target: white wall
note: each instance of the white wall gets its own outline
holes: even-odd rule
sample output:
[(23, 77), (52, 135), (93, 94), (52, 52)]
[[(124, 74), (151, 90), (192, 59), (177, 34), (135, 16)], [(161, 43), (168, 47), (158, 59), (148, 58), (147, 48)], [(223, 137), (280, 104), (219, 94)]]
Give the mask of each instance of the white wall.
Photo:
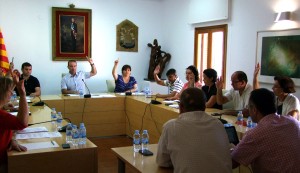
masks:
[[(11, 1), (0, 0), (0, 26), (4, 35), (7, 50), (9, 57), (15, 57), (15, 65), (20, 66), (23, 61), (30, 61), (33, 65), (33, 75), (37, 76), (42, 84), (43, 90), (43, 94), (52, 94), (60, 92), (60, 74), (67, 71), (66, 62), (55, 62), (51, 60), (51, 7), (66, 7), (68, 3), (74, 3), (76, 7), (92, 9), (92, 55), (97, 66), (98, 70), (97, 76), (87, 81), (93, 92), (100, 92), (106, 90), (105, 79), (111, 78), (111, 70), (115, 57), (121, 56), (121, 66), (126, 62), (133, 67), (132, 73), (140, 82), (147, 75), (150, 50), (146, 45), (151, 42), (156, 38), (164, 51), (171, 53), (172, 57), (170, 62), (165, 68), (176, 68), (181, 79), (185, 82), (185, 68), (193, 64), (194, 48), (194, 28), (204, 26), (224, 24), (228, 24), (227, 67), (227, 71), (226, 78), (229, 79), (232, 73), (237, 70), (242, 70), (247, 73), (250, 81), (252, 81), (253, 70), (256, 60), (256, 37), (257, 31), (278, 29), (299, 28), (300, 13), (299, 10), (300, 2), (297, 0), (231, 0), (229, 7), (229, 20), (209, 22), (192, 25), (188, 24), (189, 19), (189, 4), (191, 0), (126, 0), (128, 1), (114, 0), (107, 1), (101, 0), (92, 0), (86, 1), (72, 0), (68, 1), (56, 0), (29, 0), (25, 1), (9, 0)], [(139, 27), (139, 53), (115, 52), (115, 26), (125, 19), (129, 19)], [(292, 9), (293, 13), (293, 19), (297, 21), (287, 25), (274, 24), (274, 14), (280, 8)], [(85, 62), (79, 62), (78, 69), (89, 70), (89, 64)], [(225, 88), (230, 88), (230, 81), (228, 80)], [(271, 88), (271, 84), (261, 86)], [(300, 88), (297, 88), (297, 95), (299, 95)]]
[[(77, 8), (83, 8), (92, 9), (92, 56), (98, 70), (98, 75), (86, 81), (90, 88), (91, 92), (102, 92), (106, 91), (105, 79), (112, 79), (111, 72), (114, 60), (120, 56), (120, 63), (119, 70), (125, 64), (130, 64), (132, 67), (132, 75), (136, 77), (139, 82), (143, 80), (147, 75), (150, 53), (150, 48), (147, 47), (147, 43), (152, 42), (155, 37), (160, 41), (162, 36), (161, 13), (157, 13), (162, 10), (161, 1), (145, 0), (128, 0), (124, 1), (116, 0), (91, 0), (87, 1), (71, 0), (26, 0), (22, 1), (14, 0), (0, 0), (0, 23), (9, 59), (15, 57), (14, 61), (16, 68), (20, 69), (22, 63), (26, 61), (30, 62), (33, 66), (33, 75), (39, 79), (42, 87), (42, 94), (53, 94), (60, 93), (60, 87), (61, 73), (68, 72), (66, 61), (60, 62), (56, 61), (52, 61), (52, 28), (51, 7), (68, 7), (68, 3), (74, 3)], [(122, 52), (116, 52), (116, 25), (127, 18), (139, 27), (139, 49), (138, 53)], [(90, 65), (86, 62), (78, 62), (78, 70), (90, 71)]]
[[(233, 72), (237, 70), (242, 70), (247, 73), (249, 81), (252, 83), (254, 66), (256, 62), (256, 36), (258, 31), (281, 29), (298, 28), (300, 27), (300, 13), (299, 9), (300, 3), (298, 0), (231, 0), (229, 7), (229, 20), (209, 22), (192, 25), (188, 25), (188, 12), (190, 0), (183, 1), (179, 0), (164, 0), (163, 2), (166, 10), (164, 10), (165, 15), (163, 27), (163, 36), (164, 44), (167, 49), (172, 55), (172, 60), (168, 67), (175, 67), (177, 70), (180, 77), (184, 79), (185, 68), (192, 64), (193, 64), (194, 50), (194, 28), (213, 25), (228, 24), (227, 64), (227, 69), (226, 80), (227, 78), (226, 89), (230, 88), (230, 77)], [(293, 19), (296, 21), (281, 25), (280, 23), (274, 24), (274, 13), (280, 9), (293, 10)], [(271, 90), (272, 84), (264, 84), (260, 86), (270, 88)], [(300, 89), (298, 86), (296, 95), (300, 97)]]

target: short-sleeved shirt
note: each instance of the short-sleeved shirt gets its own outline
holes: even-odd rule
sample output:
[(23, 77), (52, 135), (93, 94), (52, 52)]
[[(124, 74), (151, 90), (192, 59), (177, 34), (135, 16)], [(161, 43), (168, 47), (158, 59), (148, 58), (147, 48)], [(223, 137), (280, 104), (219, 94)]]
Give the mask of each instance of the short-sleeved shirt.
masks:
[[(283, 102), (279, 103), (278, 99), (277, 98), (276, 103), (277, 107), (282, 106), (282, 111), (280, 112), (276, 112), (279, 114), (284, 115), (288, 115), (289, 112), (296, 110), (300, 111), (300, 106), (299, 101), (297, 97), (290, 93), (291, 94), (288, 94), (286, 98), (285, 98)], [(295, 119), (299, 120), (299, 114), (298, 112), (298, 117)]]
[(300, 151), (299, 147), (300, 141), (300, 126), (299, 122), (292, 117), (288, 116), (283, 116), (276, 114), (271, 114), (266, 116), (259, 121), (257, 126), (253, 129), (247, 132), (239, 144), (235, 147), (233, 152), (231, 153), (232, 159), (239, 163), (243, 165), (247, 165), (251, 164), (254, 173), (265, 173), (269, 172), (276, 173), (298, 173), (300, 169)]
[(26, 127), (14, 116), (3, 110), (0, 110), (0, 151), (0, 164), (6, 163), (7, 161), (7, 150), (9, 145), (12, 138), (12, 130), (21, 130)]
[[(39, 80), (35, 77), (31, 75), (30, 76), (27, 80), (24, 80), (24, 85), (26, 93), (27, 97), (28, 96), (32, 93), (33, 93), (37, 92), (35, 90), (36, 87), (40, 87), (40, 85)], [(19, 96), (18, 90), (15, 87), (15, 90), (18, 96)], [(22, 74), (20, 77), (20, 80), (24, 79)]]
[[(207, 101), (213, 96), (216, 96), (217, 92), (217, 89), (215, 84), (214, 83), (211, 87), (204, 85), (206, 86), (202, 86), (202, 89), (205, 94)], [(215, 103), (212, 108), (221, 109), (222, 109), (222, 105), (220, 105), (216, 103)]]
[(169, 94), (173, 92), (174, 91), (178, 93), (180, 93), (181, 90), (183, 86), (183, 83), (179, 78), (178, 76), (175, 81), (172, 83), (168, 80), (165, 80), (164, 83), (168, 88), (168, 92)]
[(83, 91), (84, 94), (85, 92), (85, 85), (83, 81), (82, 80), (90, 78), (90, 72), (86, 72), (80, 71), (79, 72), (75, 72), (77, 73), (73, 76), (69, 73), (64, 76), (61, 81), (61, 89), (64, 89), (76, 91)]
[(123, 80), (123, 76), (122, 75), (118, 75), (118, 77), (116, 81), (115, 82), (116, 85), (115, 88), (114, 92), (125, 92), (131, 89), (133, 89), (135, 84), (137, 84), (137, 82), (134, 77), (130, 76), (129, 82), (127, 83), (126, 84)]
[(228, 91), (224, 96), (230, 101), (231, 101), (232, 99), (233, 103), (234, 110), (241, 110), (247, 107), (251, 91), (253, 90), (253, 87), (249, 84), (247, 84), (242, 94), (243, 95), (240, 95), (238, 90), (234, 90), (233, 88)]

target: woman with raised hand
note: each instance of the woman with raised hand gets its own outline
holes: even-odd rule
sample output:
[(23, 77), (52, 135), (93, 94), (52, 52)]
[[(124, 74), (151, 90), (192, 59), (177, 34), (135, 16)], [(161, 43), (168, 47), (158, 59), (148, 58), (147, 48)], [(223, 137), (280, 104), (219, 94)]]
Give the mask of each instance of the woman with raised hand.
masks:
[[(13, 81), (7, 77), (0, 77), (0, 134), (0, 172), (6, 172), (7, 166), (7, 150), (27, 151), (26, 147), (19, 145), (16, 140), (12, 140), (13, 130), (21, 130), (28, 126), (28, 118), (29, 114), (28, 109), (28, 105), (26, 99), (26, 94), (24, 84), (24, 80), (19, 81), (18, 77), (15, 75), (13, 75)], [(12, 95), (15, 86), (16, 86), (20, 94), (19, 107), (17, 116), (12, 115), (3, 109), (5, 105), (7, 105)]]
[(131, 76), (131, 66), (126, 64), (122, 68), (122, 75), (117, 74), (116, 70), (119, 62), (119, 59), (114, 61), (114, 65), (112, 71), (112, 75), (115, 81), (115, 85), (116, 84), (114, 92), (118, 93), (123, 92), (133, 92), (137, 91), (138, 85), (137, 87), (137, 83), (134, 77)]
[[(283, 115), (289, 115), (293, 117), (298, 120), (299, 120), (300, 116), (299, 118), (300, 104), (298, 98), (291, 93), (296, 93), (294, 81), (289, 77), (285, 76), (275, 76), (274, 79), (274, 83), (272, 89), (276, 97), (276, 103), (277, 113)], [(253, 85), (254, 89), (255, 89), (259, 88), (258, 75), (259, 75), (260, 67), (259, 62), (255, 67), (253, 81)]]

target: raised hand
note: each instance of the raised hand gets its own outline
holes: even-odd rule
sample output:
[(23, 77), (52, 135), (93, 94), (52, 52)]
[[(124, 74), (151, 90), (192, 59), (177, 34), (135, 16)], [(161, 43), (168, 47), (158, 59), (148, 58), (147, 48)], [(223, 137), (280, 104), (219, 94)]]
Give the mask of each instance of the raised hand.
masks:
[(118, 59), (114, 61), (114, 63), (116, 66), (119, 62), (119, 57)]
[(160, 70), (160, 65), (157, 65), (154, 71), (154, 75), (155, 75), (159, 74)]
[(17, 88), (18, 91), (20, 96), (26, 96), (26, 93), (24, 85), (24, 79), (19, 81), (19, 77), (16, 75), (14, 75), (13, 78), (14, 83)]
[(261, 64), (257, 63), (254, 70), (254, 77), (257, 77), (259, 73), (260, 69), (260, 65)]
[(223, 80), (221, 76), (218, 78), (217, 77), (216, 84), (217, 89), (221, 89), (222, 91), (223, 87)]
[(93, 64), (93, 59), (88, 57), (87, 55), (86, 57), (87, 61), (91, 64)]

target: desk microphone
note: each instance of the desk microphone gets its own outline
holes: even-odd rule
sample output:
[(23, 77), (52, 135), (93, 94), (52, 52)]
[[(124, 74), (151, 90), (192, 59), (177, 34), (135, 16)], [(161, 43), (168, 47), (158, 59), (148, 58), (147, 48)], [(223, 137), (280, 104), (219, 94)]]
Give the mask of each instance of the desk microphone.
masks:
[(90, 91), (85, 82), (83, 78), (82, 80), (83, 82), (89, 93), (90, 94), (86, 94), (85, 93), (84, 98), (91, 98), (91, 94)]
[(39, 101), (35, 103), (32, 104), (32, 106), (44, 106), (45, 103), (42, 101), (40, 96), (38, 97), (39, 99)]
[(160, 104), (162, 103), (156, 100), (157, 96), (156, 98), (156, 95), (154, 100), (151, 100), (151, 104)]

